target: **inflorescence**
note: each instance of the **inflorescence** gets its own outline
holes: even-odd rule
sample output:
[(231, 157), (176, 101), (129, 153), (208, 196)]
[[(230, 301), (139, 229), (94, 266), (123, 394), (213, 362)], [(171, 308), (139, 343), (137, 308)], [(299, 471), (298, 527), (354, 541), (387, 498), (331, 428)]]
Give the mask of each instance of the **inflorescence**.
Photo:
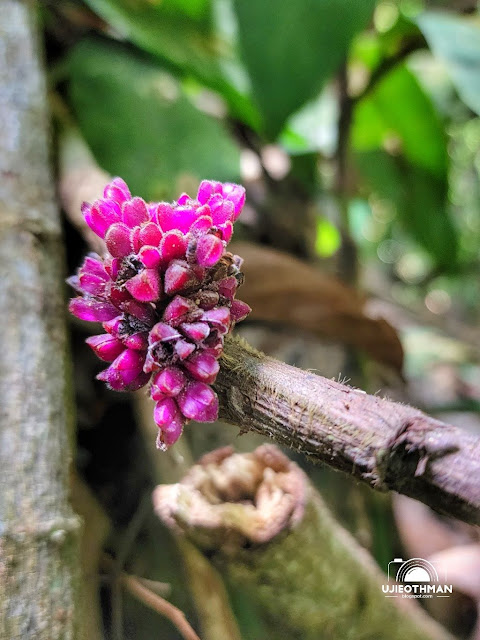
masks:
[(87, 342), (99, 358), (112, 364), (96, 377), (116, 391), (133, 391), (149, 384), (149, 394), (155, 402), (154, 419), (159, 428), (157, 447), (164, 450), (177, 441), (187, 420), (210, 422), (218, 418), (218, 398), (211, 386), (217, 376), (225, 335), (250, 312), (250, 306), (235, 298), (237, 288), (242, 284), (241, 258), (225, 251), (233, 232), (233, 224), (239, 215), (245, 202), (245, 188), (236, 184), (202, 181), (195, 200), (183, 193), (175, 203), (147, 203), (139, 197), (132, 197), (126, 183), (116, 177), (105, 188), (103, 197), (92, 204), (84, 204), (82, 210), (86, 222), (95, 233), (105, 241), (107, 252), (103, 258), (95, 254), (88, 255), (77, 274), (67, 280), (80, 296), (71, 300), (69, 308), (72, 314), (83, 320), (101, 322), (106, 333), (88, 338)]

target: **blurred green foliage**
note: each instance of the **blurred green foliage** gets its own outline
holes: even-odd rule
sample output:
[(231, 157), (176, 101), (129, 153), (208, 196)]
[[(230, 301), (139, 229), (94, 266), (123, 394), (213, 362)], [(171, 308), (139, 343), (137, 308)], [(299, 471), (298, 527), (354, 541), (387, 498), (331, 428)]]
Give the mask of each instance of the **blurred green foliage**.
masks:
[[(480, 235), (480, 208), (477, 197), (468, 197), (468, 193), (479, 194), (479, 163), (476, 146), (480, 105), (480, 20), (474, 4), (465, 16), (453, 6), (427, 0), (302, 0), (280, 3), (267, 0), (73, 0), (69, 4), (91, 11), (98, 23), (75, 41), (66, 56), (69, 100), (83, 133), (100, 164), (111, 173), (123, 175), (135, 191), (148, 198), (171, 198), (181, 189), (193, 190), (202, 177), (236, 181), (268, 176), (270, 189), (275, 189), (275, 181), (282, 180), (282, 191), (303, 189), (306, 205), (316, 213), (314, 249), (321, 258), (334, 258), (342, 249), (341, 238), (349, 234), (356, 244), (359, 259), (386, 270), (389, 276), (424, 295), (443, 277), (442, 286), (470, 313), (480, 288), (473, 274), (478, 271)], [(281, 152), (286, 169), (271, 168), (262, 153), (271, 145)], [(258, 157), (252, 170), (251, 153)]]

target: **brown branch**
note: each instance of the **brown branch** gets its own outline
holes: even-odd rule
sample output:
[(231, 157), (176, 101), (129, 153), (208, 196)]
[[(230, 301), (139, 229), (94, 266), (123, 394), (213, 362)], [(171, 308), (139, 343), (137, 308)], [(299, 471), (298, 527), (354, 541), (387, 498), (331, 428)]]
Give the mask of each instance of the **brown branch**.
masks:
[(0, 458), (1, 480), (0, 505), (0, 640), (70, 640), (77, 638), (80, 617), (76, 608), (78, 597), (80, 520), (74, 514), (68, 500), (72, 421), (71, 416), (70, 371), (64, 318), (65, 310), (62, 281), (64, 276), (63, 253), (60, 223), (50, 171), (45, 81), (37, 20), (37, 3), (17, 0), (1, 0), (0, 5), (0, 162), (0, 306), (3, 315), (0, 336), (1, 365), (0, 370)]
[(190, 625), (185, 617), (185, 614), (178, 608), (147, 587), (142, 579), (136, 577), (123, 572), (118, 573), (116, 563), (111, 557), (105, 555), (103, 558), (103, 564), (108, 571), (111, 571), (114, 579), (119, 581), (129, 593), (147, 606), (163, 616), (169, 619), (185, 640), (201, 640)]
[(279, 362), (256, 351), (240, 340), (232, 337), (227, 339), (215, 388), (219, 394), (222, 418), (246, 431), (253, 430), (309, 457), (313, 462), (323, 462), (334, 468), (345, 472), (379, 490), (393, 490), (419, 500), (442, 513), (475, 524), (480, 524), (480, 438), (428, 416), (416, 409), (381, 398)]

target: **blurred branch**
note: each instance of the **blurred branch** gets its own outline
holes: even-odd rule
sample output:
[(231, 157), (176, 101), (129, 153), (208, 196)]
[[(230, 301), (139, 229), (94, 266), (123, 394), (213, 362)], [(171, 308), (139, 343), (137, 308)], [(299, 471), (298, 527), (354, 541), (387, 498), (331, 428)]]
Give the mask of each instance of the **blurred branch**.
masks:
[(130, 594), (158, 613), (168, 618), (177, 629), (185, 640), (201, 640), (195, 632), (186, 619), (184, 613), (172, 604), (151, 590), (144, 584), (142, 580), (134, 576), (124, 573), (117, 574), (116, 565), (109, 557), (104, 557), (104, 563), (107, 567), (112, 569), (114, 579), (118, 581)]
[(0, 386), (1, 425), (0, 430), (0, 465), (2, 477), (0, 503), (0, 640), (71, 640), (77, 637), (81, 617), (77, 611), (79, 567), (78, 543), (80, 524), (69, 503), (69, 468), (72, 452), (72, 400), (68, 385), (70, 374), (64, 316), (63, 281), (64, 273), (61, 228), (50, 171), (48, 129), (45, 81), (37, 20), (37, 3), (17, 0), (4, 0), (0, 4), (0, 120), (3, 126), (0, 141), (0, 307), (2, 311)]
[(401, 62), (413, 52), (425, 46), (425, 40), (421, 37), (409, 39), (402, 43), (397, 52), (388, 57), (384, 58), (372, 72), (368, 82), (362, 92), (355, 96), (350, 95), (349, 88), (348, 67), (346, 62), (341, 66), (338, 77), (339, 111), (336, 160), (335, 187), (339, 200), (341, 219), (342, 251), (340, 257), (342, 278), (349, 283), (355, 283), (357, 279), (357, 249), (349, 231), (348, 208), (347, 194), (348, 190), (348, 150), (352, 123), (355, 106), (373, 91), (377, 85), (395, 66)]
[(372, 72), (367, 84), (361, 93), (351, 98), (351, 100), (354, 105), (362, 100), (374, 90), (379, 82), (396, 66), (403, 61), (412, 53), (426, 47), (426, 42), (422, 36), (410, 38), (404, 41), (396, 52), (390, 56), (383, 59)]
[(167, 526), (191, 540), (213, 560), (234, 590), (247, 596), (254, 609), (249, 612), (249, 623), (265, 627), (264, 633), (258, 630), (255, 636), (278, 640), (286, 637), (313, 640), (320, 638), (370, 638), (398, 640), (408, 637), (417, 640), (446, 640), (451, 637), (423, 613), (412, 601), (386, 598), (380, 585), (386, 580), (367, 552), (335, 521), (304, 473), (273, 445), (263, 445), (252, 453), (236, 454), (228, 447), (211, 452), (202, 458), (178, 484), (158, 486), (154, 493), (154, 503), (157, 514)]
[(259, 353), (238, 338), (228, 337), (215, 387), (220, 397), (221, 417), (245, 431), (253, 430), (307, 456), (314, 462), (323, 462), (334, 468), (348, 473), (378, 490), (393, 490), (419, 500), (444, 514), (475, 524), (480, 524), (480, 439), (451, 425), (444, 424), (411, 407), (370, 395), (365, 392), (290, 366)]

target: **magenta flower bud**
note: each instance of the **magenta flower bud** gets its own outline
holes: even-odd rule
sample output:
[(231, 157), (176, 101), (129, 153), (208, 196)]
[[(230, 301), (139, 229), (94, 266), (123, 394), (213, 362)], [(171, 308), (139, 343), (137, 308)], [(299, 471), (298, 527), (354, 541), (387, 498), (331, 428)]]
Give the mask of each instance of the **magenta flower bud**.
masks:
[(83, 294), (89, 294), (96, 297), (102, 297), (105, 291), (106, 283), (105, 279), (94, 274), (85, 271), (81, 269), (78, 276), (74, 282), (68, 282)]
[(222, 196), (217, 194), (211, 198), (209, 204), (212, 214), (212, 218), (215, 225), (222, 225), (228, 221), (232, 221), (234, 214), (234, 207), (233, 203), (227, 200), (224, 200)]
[(162, 451), (166, 451), (171, 446), (176, 443), (182, 434), (184, 423), (184, 419), (179, 412), (176, 417), (167, 425), (162, 426), (159, 431), (156, 442), (156, 447)]
[(219, 370), (219, 364), (217, 359), (212, 355), (202, 352), (198, 352), (193, 354), (190, 359), (184, 362), (184, 366), (187, 370), (195, 379), (208, 384), (212, 384), (214, 382)]
[(215, 327), (220, 333), (224, 333), (228, 332), (230, 325), (230, 310), (226, 307), (217, 307), (217, 308), (206, 311), (203, 313), (201, 319), (215, 326)]
[(196, 251), (196, 258), (199, 265), (206, 267), (212, 267), (220, 260), (224, 252), (224, 246), (221, 240), (213, 234), (208, 234), (199, 238)]
[(100, 258), (97, 254), (91, 254), (86, 257), (82, 266), (81, 270), (85, 272), (99, 277), (106, 281), (108, 281), (109, 278), (104, 266)]
[(205, 180), (200, 183), (197, 194), (197, 200), (202, 204), (206, 204), (212, 196), (216, 193), (222, 193), (222, 187), (221, 183), (215, 181)]
[(69, 310), (73, 315), (82, 320), (94, 322), (103, 322), (111, 319), (118, 315), (118, 309), (109, 303), (86, 298), (77, 297), (71, 300), (69, 304)]
[(145, 355), (135, 350), (129, 349), (125, 349), (121, 355), (117, 357), (117, 358), (112, 365), (115, 369), (123, 371), (128, 371), (132, 377), (132, 379), (138, 375), (142, 370), (145, 359)]
[[(192, 224), (190, 230), (193, 234), (197, 235), (201, 235), (205, 234), (209, 232), (213, 225), (213, 221), (210, 215), (200, 215)], [(198, 213), (200, 212), (200, 208), (197, 212)], [(201, 209), (206, 208), (205, 206)]]
[(175, 341), (175, 351), (178, 356), (181, 360), (184, 360), (190, 356), (195, 350), (195, 345), (185, 340), (180, 340)]
[(86, 342), (100, 359), (109, 362), (113, 361), (123, 352), (125, 348), (121, 341), (108, 333), (106, 334), (98, 335), (87, 338)]
[(246, 198), (243, 186), (206, 180), (200, 184), (196, 200), (184, 193), (173, 203), (149, 203), (131, 194), (123, 179), (115, 178), (105, 187), (104, 198), (82, 207), (86, 223), (105, 241), (107, 252), (103, 258), (93, 255), (87, 257), (76, 275), (67, 280), (80, 296), (69, 302), (72, 313), (83, 320), (102, 322), (106, 334), (88, 338), (88, 344), (99, 357), (112, 364), (96, 377), (118, 392), (135, 390), (150, 382), (150, 394), (156, 403), (154, 415), (159, 428), (157, 446), (163, 451), (177, 441), (187, 420), (213, 421), (218, 415), (218, 399), (210, 386), (217, 376), (226, 333), (251, 310), (248, 305), (234, 298), (241, 280), (241, 258), (230, 254), (224, 259), (227, 244), (233, 234), (233, 222), (240, 212)]
[[(175, 325), (181, 322), (191, 315), (198, 311), (195, 302), (179, 295), (176, 295), (172, 301), (168, 305), (165, 309), (163, 316), (164, 321)], [(200, 311), (197, 315), (201, 315)]]
[(236, 323), (246, 318), (251, 311), (251, 307), (243, 301), (239, 300), (233, 300), (232, 305), (230, 310), (232, 321)]
[(125, 223), (116, 223), (111, 225), (107, 231), (105, 237), (105, 242), (108, 250), (111, 255), (116, 258), (123, 258), (130, 254), (133, 248), (130, 239), (130, 229)]
[(116, 177), (105, 187), (103, 195), (105, 199), (110, 199), (115, 201), (121, 205), (125, 201), (131, 198), (131, 195), (127, 185), (120, 177)]
[(148, 346), (148, 335), (146, 332), (140, 333), (141, 332), (130, 335), (123, 338), (123, 344), (130, 349), (142, 351), (146, 350)]
[(169, 295), (188, 289), (199, 284), (199, 282), (191, 268), (187, 262), (183, 260), (173, 260), (170, 263), (165, 273), (164, 280), (164, 285), (165, 293)]
[(120, 219), (120, 210), (118, 204), (112, 201), (98, 200), (92, 204), (94, 205), (83, 204), (82, 210), (85, 220), (90, 227), (99, 237), (103, 238), (110, 225), (116, 222)]
[(129, 293), (137, 300), (141, 302), (153, 302), (158, 300), (161, 295), (161, 280), (158, 271), (151, 269), (145, 269), (126, 282), (125, 286)]
[(155, 313), (151, 306), (132, 299), (121, 304), (120, 308), (124, 312), (133, 316), (137, 319), (146, 324), (152, 323), (155, 319)]
[(175, 400), (171, 398), (166, 398), (157, 402), (154, 411), (154, 419), (156, 423), (159, 427), (163, 427), (167, 425), (173, 421), (179, 414), (179, 410), (177, 404)]
[(222, 296), (226, 298), (231, 301), (233, 300), (238, 284), (236, 279), (234, 276), (230, 276), (225, 278), (218, 282), (218, 293)]
[(167, 222), (173, 211), (173, 205), (169, 203), (162, 202), (155, 205), (153, 214), (151, 216), (151, 220), (157, 224), (164, 233), (166, 230), (161, 222), (169, 223)]
[(231, 183), (224, 183), (222, 186), (223, 197), (234, 205), (234, 216), (232, 222), (236, 220), (240, 214), (243, 207), (245, 203), (246, 196), (244, 187), (240, 185), (235, 184)]
[(211, 336), (206, 342), (202, 350), (202, 353), (207, 353), (218, 359), (221, 355), (223, 351), (224, 344), (222, 336), (217, 336), (214, 340), (210, 340)]
[(161, 202), (157, 209), (157, 215), (158, 223), (164, 232), (173, 231), (178, 231), (184, 234), (188, 232), (192, 223), (193, 223), (197, 216), (195, 209), (194, 207), (181, 205), (174, 207)]
[(165, 263), (169, 263), (170, 261), (184, 256), (187, 246), (187, 242), (185, 236), (178, 230), (167, 231), (162, 238), (159, 247), (162, 257)]
[(161, 230), (158, 225), (153, 222), (149, 222), (143, 225), (142, 225), (138, 232), (138, 238), (141, 246), (147, 245), (151, 246), (158, 247), (162, 238), (163, 234)]
[(181, 337), (180, 333), (175, 329), (166, 323), (161, 322), (156, 324), (150, 331), (148, 341), (149, 345), (153, 345), (159, 342), (170, 341), (175, 340)]
[(184, 192), (180, 196), (177, 200), (177, 204), (183, 206), (187, 204), (191, 200), (188, 194)]
[(142, 246), (142, 243), (140, 237), (141, 227), (138, 226), (131, 229), (130, 241), (133, 248), (134, 253), (138, 253)]
[(162, 258), (159, 249), (156, 247), (147, 245), (142, 247), (138, 253), (139, 258), (146, 268), (150, 269), (154, 269), (159, 266), (162, 262)]
[(112, 389), (117, 390), (133, 390), (140, 380), (144, 379), (143, 368), (145, 360), (145, 354), (131, 349), (125, 349), (114, 361), (108, 368), (97, 375), (97, 379), (107, 382)]
[(113, 258), (110, 256), (106, 256), (104, 262), (105, 269), (110, 279), (115, 281), (117, 278), (120, 271), (121, 265), (121, 260), (118, 258)]
[(121, 392), (128, 391), (135, 391), (144, 386), (148, 381), (150, 376), (142, 371), (138, 376), (132, 379), (126, 372), (116, 370), (110, 366), (109, 368), (99, 373), (96, 377), (99, 380), (105, 382), (110, 389)]
[(218, 417), (218, 399), (214, 391), (206, 384), (202, 382), (192, 382), (178, 397), (178, 404), (183, 415), (187, 418), (203, 422), (214, 422)]
[(122, 217), (123, 221), (130, 229), (149, 221), (149, 215), (146, 203), (141, 197), (135, 197), (123, 203), (122, 208)]
[(167, 367), (155, 375), (154, 375), (150, 392), (153, 399), (156, 400), (160, 399), (159, 395), (171, 397), (177, 396), (183, 388), (186, 382), (186, 376), (178, 367)]
[(123, 318), (120, 314), (118, 316), (109, 321), (103, 322), (102, 326), (108, 333), (118, 338), (120, 334), (123, 323)]
[(196, 322), (194, 323), (184, 323), (180, 325), (180, 329), (185, 336), (196, 342), (199, 342), (203, 340), (208, 336), (210, 332), (210, 328), (208, 324), (204, 322)]
[(231, 221), (228, 221), (222, 225), (218, 225), (220, 226), (218, 228), (221, 233), (222, 238), (224, 242), (228, 244), (230, 241), (232, 237), (233, 233), (233, 225)]

